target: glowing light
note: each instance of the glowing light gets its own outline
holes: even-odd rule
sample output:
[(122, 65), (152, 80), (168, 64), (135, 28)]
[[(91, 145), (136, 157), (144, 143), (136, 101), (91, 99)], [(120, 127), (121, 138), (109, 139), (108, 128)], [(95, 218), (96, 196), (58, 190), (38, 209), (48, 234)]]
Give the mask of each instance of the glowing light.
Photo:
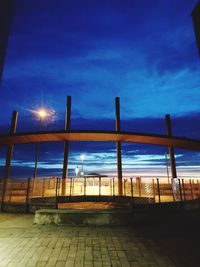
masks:
[(45, 119), (48, 115), (47, 111), (45, 109), (41, 109), (37, 111), (37, 113), (40, 118), (41, 119)]
[(41, 108), (33, 110), (29, 109), (26, 109), (35, 115), (36, 119), (46, 123), (50, 123), (55, 121), (56, 117), (56, 113), (54, 109), (50, 108), (45, 108), (41, 107)]
[(83, 154), (80, 156), (81, 161), (84, 161), (85, 157)]

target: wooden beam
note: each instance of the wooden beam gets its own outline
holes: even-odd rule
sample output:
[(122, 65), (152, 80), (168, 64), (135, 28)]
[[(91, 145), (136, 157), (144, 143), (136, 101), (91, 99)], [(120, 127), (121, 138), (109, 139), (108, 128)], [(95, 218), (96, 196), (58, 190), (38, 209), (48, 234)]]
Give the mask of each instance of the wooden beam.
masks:
[(0, 135), (0, 146), (15, 144), (22, 144), (40, 142), (66, 141), (101, 141), (118, 142), (116, 141), (123, 142), (128, 142), (148, 144), (166, 146), (171, 146), (189, 150), (200, 151), (200, 140), (195, 140), (186, 138), (176, 137), (170, 137), (166, 135), (148, 134), (142, 133), (128, 132), (124, 132), (116, 133), (116, 131), (68, 131), (70, 132), (62, 131), (54, 131), (48, 132), (40, 132), (18, 133), (14, 134)]
[[(65, 195), (66, 189), (66, 179), (68, 175), (68, 161), (69, 147), (69, 143), (70, 142), (66, 141), (64, 143), (64, 157), (63, 166), (62, 183), (62, 195)], [(70, 130), (71, 118), (71, 96), (69, 96), (67, 97), (66, 114), (65, 125), (64, 129), (65, 131), (69, 131)]]
[[(122, 176), (122, 164), (121, 147), (121, 143), (122, 142), (118, 141), (116, 143), (117, 162), (117, 166), (118, 182), (118, 195), (121, 196), (123, 195)], [(119, 97), (116, 97), (115, 101), (116, 117), (116, 132), (119, 133), (120, 133), (120, 101)]]
[[(174, 151), (174, 147), (172, 146), (168, 146), (170, 157), (170, 164), (171, 168), (172, 178), (177, 178), (176, 165)], [(169, 114), (168, 113), (165, 117), (166, 121), (167, 135), (170, 137), (172, 137), (172, 132), (171, 119)]]

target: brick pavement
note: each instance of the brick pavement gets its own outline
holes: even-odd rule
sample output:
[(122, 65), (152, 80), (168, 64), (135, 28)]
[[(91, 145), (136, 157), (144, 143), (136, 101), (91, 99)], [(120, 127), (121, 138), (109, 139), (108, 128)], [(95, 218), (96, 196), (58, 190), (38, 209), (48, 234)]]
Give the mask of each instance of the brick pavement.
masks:
[(16, 267), (31, 266), (40, 267), (44, 266), (59, 267), (111, 267), (173, 267), (177, 266), (170, 259), (166, 257), (161, 249), (150, 239), (140, 235), (134, 228), (120, 227), (93, 227), (59, 226), (39, 226), (33, 224), (33, 215), (5, 214), (0, 212), (0, 267)]

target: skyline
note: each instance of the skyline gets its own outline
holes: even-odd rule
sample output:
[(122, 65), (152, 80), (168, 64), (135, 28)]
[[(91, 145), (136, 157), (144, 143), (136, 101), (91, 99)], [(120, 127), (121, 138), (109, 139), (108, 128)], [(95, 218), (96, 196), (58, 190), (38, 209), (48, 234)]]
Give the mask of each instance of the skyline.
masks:
[[(1, 132), (7, 132), (12, 110), (19, 110), (19, 125), (17, 131), (28, 130), (39, 130), (38, 122), (30, 111), (43, 106), (55, 111), (53, 121), (45, 125), (44, 129), (59, 129), (64, 127), (65, 105), (67, 95), (72, 95), (72, 129), (97, 129), (114, 130), (114, 96), (120, 96), (121, 104), (122, 129), (130, 131), (160, 133), (165, 134), (165, 114), (171, 113), (174, 135), (183, 136), (200, 140), (199, 114), (200, 78), (199, 62), (192, 22), (191, 13), (197, 1), (176, 1), (172, 4), (165, 0), (161, 2), (156, 0), (145, 4), (140, 1), (92, 1), (67, 1), (60, 1), (59, 6), (55, 0), (37, 2), (33, 1), (17, 0), (15, 14), (11, 31), (1, 87), (0, 97), (1, 101), (0, 124)], [(107, 144), (83, 145), (85, 144), (71, 144), (70, 168), (75, 165), (75, 159), (79, 154), (84, 153), (89, 155), (88, 166), (99, 167), (106, 170), (111, 158), (111, 170), (115, 165), (113, 153), (116, 144), (108, 144), (107, 155), (104, 155)], [(155, 162), (154, 156), (157, 157), (156, 166), (164, 166), (164, 154), (168, 148), (135, 144), (129, 145), (123, 144), (123, 159), (130, 163), (133, 169), (138, 163), (137, 159), (140, 158), (139, 164), (145, 168), (152, 166)], [(52, 152), (49, 146), (44, 145), (44, 152), (41, 151), (40, 160), (44, 159), (42, 167), (49, 166), (53, 168), (55, 161), (60, 170), (62, 154), (62, 145), (52, 145)], [(178, 166), (196, 166), (200, 159), (200, 154), (196, 153), (176, 150)], [(13, 163), (20, 167), (22, 160), (26, 160), (24, 166), (29, 173), (34, 157), (34, 150), (29, 149), (25, 159), (22, 148), (15, 148)], [(141, 159), (145, 159), (145, 155), (151, 159), (146, 166)], [(50, 160), (54, 151), (54, 163)], [(0, 161), (2, 166), (2, 151)], [(27, 169), (26, 161), (30, 163)], [(128, 163), (124, 168), (129, 169)]]

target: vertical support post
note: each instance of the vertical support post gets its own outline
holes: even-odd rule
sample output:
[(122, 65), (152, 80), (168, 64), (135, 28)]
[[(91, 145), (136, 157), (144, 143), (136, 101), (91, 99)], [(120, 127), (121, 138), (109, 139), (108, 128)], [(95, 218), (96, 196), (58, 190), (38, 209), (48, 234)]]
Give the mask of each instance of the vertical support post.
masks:
[(156, 179), (157, 183), (157, 188), (158, 196), (159, 204), (161, 202), (160, 189), (159, 179), (157, 177)]
[(99, 176), (99, 197), (101, 194), (101, 176)]
[(152, 180), (153, 191), (154, 203), (156, 201), (156, 197), (155, 188), (155, 183), (153, 178)]
[(192, 183), (193, 193), (194, 199), (196, 199), (196, 189), (194, 181), (194, 179), (192, 179)]
[(112, 197), (112, 178), (110, 178), (110, 194)]
[[(170, 159), (170, 163), (172, 175), (172, 178), (177, 178), (176, 165), (174, 153), (174, 148), (170, 146), (167, 148), (169, 149)], [(170, 137), (172, 137), (172, 129), (170, 116), (168, 113), (165, 117), (166, 121), (167, 135)]]
[(36, 149), (35, 160), (34, 173), (33, 177), (34, 183), (35, 185), (35, 180), (37, 176), (37, 169), (39, 154), (39, 149), (40, 145), (39, 141), (36, 145)]
[(72, 180), (73, 178), (71, 176), (70, 181), (70, 196), (72, 196)]
[(31, 179), (29, 178), (28, 177), (27, 184), (26, 196), (25, 209), (25, 213), (28, 213), (29, 211), (29, 197), (30, 187), (30, 183)]
[(74, 195), (74, 190), (75, 186), (74, 185), (75, 181), (73, 177), (71, 178), (73, 179), (72, 186), (72, 195)]
[[(69, 143), (70, 142), (66, 141), (64, 143), (64, 159), (63, 166), (62, 183), (62, 195), (65, 195), (66, 191), (66, 179), (68, 175), (68, 161), (69, 147)], [(68, 96), (67, 99), (66, 115), (65, 122), (65, 126), (64, 130), (67, 131), (71, 130), (70, 129), (71, 117), (71, 96)]]
[(180, 200), (183, 201), (182, 192), (181, 184), (180, 179), (178, 179), (179, 187), (180, 196)]
[(58, 207), (57, 202), (58, 192), (58, 188), (59, 178), (56, 178), (56, 184), (55, 197), (55, 206), (56, 210)]
[(131, 197), (133, 197), (133, 178), (130, 178), (131, 182)]
[(198, 197), (200, 197), (200, 185), (198, 180), (197, 179), (198, 192)]
[(184, 202), (186, 199), (185, 188), (184, 179), (182, 179), (182, 186), (183, 192)]
[(172, 178), (171, 180), (171, 184), (172, 192), (173, 202), (175, 202), (175, 198), (174, 189), (174, 183)]
[(138, 186), (138, 190), (139, 196), (140, 198), (142, 194), (141, 193), (141, 177), (137, 177), (136, 180), (137, 178)]
[(127, 179), (125, 179), (123, 180), (124, 186), (124, 188), (123, 193), (125, 197), (126, 195), (126, 185)]
[(113, 185), (113, 196), (115, 196), (115, 178), (112, 179)]
[(86, 177), (84, 177), (84, 196), (86, 196), (86, 184), (87, 180), (86, 182)]
[[(2, 192), (1, 207), (1, 211), (3, 211), (4, 200), (6, 191), (7, 183), (7, 181), (10, 176), (11, 160), (12, 160), (13, 152), (14, 145), (9, 145), (7, 151), (6, 162), (4, 175), (3, 180), (3, 188)], [(16, 132), (18, 116), (18, 112), (17, 111), (13, 111), (12, 116), (10, 131), (10, 134), (15, 134)]]
[(167, 176), (168, 180), (168, 184), (170, 184), (169, 175), (168, 161), (168, 157), (166, 152), (165, 154), (166, 166)]
[(191, 196), (192, 201), (194, 199), (193, 194), (193, 190), (192, 183), (191, 179), (189, 180), (190, 184)]
[(42, 199), (44, 197), (45, 191), (45, 178), (43, 178), (43, 182), (42, 193)]
[[(121, 142), (116, 142), (117, 161), (117, 165), (118, 181), (118, 195), (121, 196), (123, 195), (122, 174), (122, 165), (121, 148)], [(115, 101), (116, 115), (116, 132), (119, 133), (120, 133), (120, 101), (119, 97), (116, 97)]]

